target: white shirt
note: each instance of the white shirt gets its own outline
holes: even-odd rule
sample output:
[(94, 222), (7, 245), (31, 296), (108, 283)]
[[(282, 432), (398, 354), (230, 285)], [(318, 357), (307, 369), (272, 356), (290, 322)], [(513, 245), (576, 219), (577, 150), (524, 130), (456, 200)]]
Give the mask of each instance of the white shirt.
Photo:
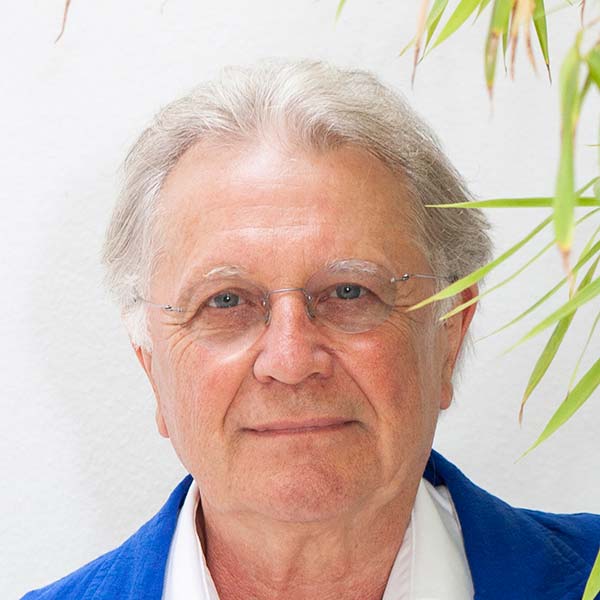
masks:
[[(443, 486), (435, 487), (423, 478), (418, 489), (410, 521), (390, 574), (382, 600), (472, 600), (474, 592), (459, 522), (448, 489)], [(196, 514), (200, 498), (197, 484), (193, 480), (179, 515), (167, 562), (162, 600), (220, 600), (207, 565), (196, 529)]]

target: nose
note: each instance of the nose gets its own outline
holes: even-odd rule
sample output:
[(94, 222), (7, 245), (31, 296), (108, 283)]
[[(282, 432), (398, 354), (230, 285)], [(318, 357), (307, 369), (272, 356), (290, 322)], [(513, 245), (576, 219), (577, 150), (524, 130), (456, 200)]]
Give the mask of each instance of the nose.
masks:
[(326, 378), (331, 375), (333, 357), (329, 351), (325, 337), (309, 316), (306, 309), (306, 299), (302, 290), (294, 288), (271, 295), (269, 300), (271, 309), (269, 323), (260, 341), (259, 351), (253, 367), (255, 377), (262, 382), (276, 381), (290, 385), (298, 384), (310, 377)]

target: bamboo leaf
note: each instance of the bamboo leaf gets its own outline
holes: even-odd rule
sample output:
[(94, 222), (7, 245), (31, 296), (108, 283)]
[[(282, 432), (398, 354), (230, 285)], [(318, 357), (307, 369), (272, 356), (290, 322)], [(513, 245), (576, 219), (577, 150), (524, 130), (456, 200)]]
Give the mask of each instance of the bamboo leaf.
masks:
[[(553, 198), (549, 197), (534, 197), (532, 198), (489, 199), (490, 200), (453, 203), (431, 204), (426, 205), (426, 207), (435, 208), (515, 208), (551, 207), (553, 203)], [(582, 195), (591, 187), (600, 182), (600, 175), (593, 178), (589, 181), (576, 192), (576, 206), (590, 207), (597, 206), (596, 200), (600, 200), (596, 192), (594, 197), (589, 196), (585, 197)]]
[(561, 319), (567, 316), (589, 301), (596, 297), (600, 292), (600, 278), (597, 278), (583, 289), (575, 294), (559, 308), (533, 328), (514, 345), (511, 349), (534, 337)]
[(59, 34), (55, 40), (55, 44), (56, 43), (60, 40), (64, 33), (68, 16), (70, 5), (71, 0), (66, 0), (65, 3), (61, 28)]
[(430, 0), (421, 0), (421, 4), (417, 22), (417, 28), (415, 36), (415, 46), (413, 60), (413, 67), (411, 79), (411, 85), (414, 85), (416, 74), (416, 69), (419, 61), (419, 57), (421, 49), (423, 35), (426, 29), (427, 15), (427, 8)]
[(577, 191), (577, 196), (579, 197), (580, 196), (591, 187), (599, 183), (600, 181), (600, 176), (598, 176), (593, 178)]
[(414, 44), (415, 42), (415, 37), (413, 37), (400, 51), (398, 56), (400, 57), (404, 55)]
[(490, 0), (482, 0), (481, 2), (478, 10), (475, 19), (478, 19), (481, 14), (489, 4)]
[(339, 20), (339, 19), (344, 8), (344, 6), (346, 2), (346, 0), (340, 0), (337, 7), (336, 14), (336, 18), (335, 16), (336, 21)]
[(484, 297), (507, 284), (518, 276), (545, 253), (554, 246), (555, 242), (553, 239), (551, 242), (547, 244), (530, 259), (508, 277), (497, 284), (487, 289), (483, 292), (456, 307), (442, 316), (441, 319), (444, 320), (453, 316)]
[(600, 88), (600, 47), (596, 46), (587, 54), (586, 60), (588, 67), (590, 76), (598, 88)]
[(457, 7), (448, 20), (446, 24), (438, 36), (433, 46), (435, 48), (452, 35), (468, 18), (478, 6), (481, 0), (461, 0)]
[(409, 308), (408, 310), (415, 310), (438, 300), (451, 297), (466, 289), (481, 279), (492, 270), (511, 256), (547, 226), (551, 221), (551, 216), (545, 219), (522, 239), (497, 258), (479, 269), (453, 283), (437, 293)]
[[(552, 288), (527, 309), (504, 325), (479, 339), (477, 341), (490, 337), (510, 327), (534, 311), (547, 301), (551, 297), (568, 281), (568, 277), (564, 277)], [(580, 268), (597, 253), (600, 251), (600, 242), (598, 242), (586, 252), (582, 254), (578, 262), (572, 269), (573, 274), (577, 273)]]
[(519, 39), (519, 33), (523, 31), (522, 38), (523, 36), (527, 57), (535, 73), (536, 67), (531, 43), (530, 22), (533, 18), (535, 4), (535, 0), (516, 0), (511, 17), (510, 34), (512, 48), (511, 57), (511, 76), (514, 80), (515, 74), (515, 70), (516, 52)]
[[(507, 284), (518, 276), (552, 247), (554, 246), (556, 240), (553, 240), (547, 244), (530, 259), (526, 261), (523, 265), (509, 276), (497, 284), (487, 289), (483, 292), (456, 307), (442, 316), (440, 320), (444, 320), (453, 316), (503, 286)], [(584, 257), (590, 250), (596, 236), (600, 231), (600, 226), (599, 226), (586, 245), (580, 256)], [(514, 320), (508, 324), (480, 339), (484, 339), (498, 332), (512, 324)], [(572, 271), (574, 275), (584, 263), (579, 260)], [(567, 280), (565, 277), (556, 287), (554, 291), (558, 290)], [(577, 220), (577, 225), (588, 218), (591, 213)], [(596, 247), (596, 251), (600, 251), (600, 242)], [(595, 254), (590, 252), (588, 259)], [(518, 321), (522, 317), (518, 317)], [(598, 211), (591, 211), (594, 213)]]
[[(448, 0), (435, 0), (434, 4), (429, 14), (425, 23), (425, 27), (428, 33), (427, 34), (424, 52), (426, 51), (432, 36), (438, 24), (448, 3)], [(416, 36), (413, 37), (400, 52), (399, 56), (405, 54), (408, 49), (415, 44)]]
[(574, 225), (575, 188), (574, 175), (574, 142), (576, 115), (579, 91), (578, 76), (580, 60), (577, 44), (575, 44), (568, 53), (562, 65), (560, 76), (562, 126), (561, 135), (562, 139), (559, 166), (557, 177), (554, 206), (554, 227), (558, 245), (564, 257), (568, 254), (571, 245)]
[(523, 456), (527, 454), (548, 438), (570, 419), (573, 415), (585, 402), (594, 391), (600, 384), (600, 360), (599, 358), (580, 380), (573, 390), (569, 393), (565, 399), (551, 418), (542, 433), (531, 447), (525, 452)]
[(585, 588), (582, 600), (594, 600), (600, 592), (600, 549), (593, 566)]
[(497, 49), (500, 36), (505, 37), (508, 31), (510, 14), (515, 0), (495, 0), (490, 25), (486, 42), (484, 58), (484, 66), (486, 82), (488, 90), (491, 96), (494, 81), (497, 58)]
[(600, 313), (598, 313), (591, 327), (583, 347), (574, 368), (572, 375), (570, 379), (568, 388), (569, 392), (572, 390), (581, 363), (590, 343), (597, 326), (600, 321)]
[(548, 44), (547, 24), (546, 19), (546, 13), (544, 5), (544, 0), (536, 0), (536, 6), (534, 12), (533, 22), (542, 54), (545, 62), (550, 80), (551, 80), (550, 62)]
[[(536, 197), (534, 198), (491, 199), (489, 200), (463, 202), (457, 203), (443, 204), (425, 205), (431, 208), (527, 208), (534, 208), (545, 207), (549, 208), (553, 206), (554, 198), (550, 197)], [(575, 201), (575, 207), (595, 207), (600, 206), (600, 199), (594, 196), (578, 197)]]
[(448, 0), (436, 0), (428, 16), (426, 24), (427, 34), (425, 46), (425, 50), (427, 49), (435, 31), (448, 4)]
[(507, 71), (506, 56), (508, 49), (509, 42), (508, 39), (508, 26), (507, 28), (502, 34), (502, 53), (503, 63), (505, 74)]
[[(580, 258), (576, 266), (579, 266), (582, 258), (593, 254), (592, 248), (594, 243), (597, 236), (600, 232), (600, 227), (599, 225), (590, 237), (583, 250), (581, 251)], [(579, 224), (579, 220), (575, 225)], [(591, 211), (594, 212), (596, 211)]]
[[(560, 320), (557, 324), (549, 339), (537, 360), (529, 379), (521, 403), (519, 414), (519, 422), (521, 422), (524, 408), (527, 401), (530, 396), (542, 379), (554, 358), (568, 330), (575, 315), (576, 311), (574, 311)], [(600, 255), (591, 265), (578, 287), (579, 292), (588, 285), (594, 276), (600, 257)]]

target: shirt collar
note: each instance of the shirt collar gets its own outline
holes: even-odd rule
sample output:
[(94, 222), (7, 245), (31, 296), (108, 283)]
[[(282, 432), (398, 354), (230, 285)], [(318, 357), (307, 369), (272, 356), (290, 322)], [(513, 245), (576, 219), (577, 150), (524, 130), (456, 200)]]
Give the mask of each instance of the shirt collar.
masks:
[[(445, 488), (435, 488), (427, 481), (421, 479), (409, 525), (389, 576), (383, 600), (409, 599), (414, 600), (462, 600), (473, 596), (473, 587), (462, 541), (462, 536), (451, 499)], [(162, 600), (187, 600), (192, 597), (201, 600), (220, 600), (206, 562), (196, 528), (196, 514), (200, 500), (198, 487), (195, 480), (190, 487), (179, 515), (167, 562)]]

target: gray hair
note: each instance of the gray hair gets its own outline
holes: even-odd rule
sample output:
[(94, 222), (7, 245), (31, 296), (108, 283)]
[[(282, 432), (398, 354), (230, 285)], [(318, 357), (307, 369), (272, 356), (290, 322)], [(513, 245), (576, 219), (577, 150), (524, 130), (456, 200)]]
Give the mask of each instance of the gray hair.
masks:
[(162, 109), (136, 142), (125, 160), (122, 190), (106, 234), (103, 261), (107, 268), (106, 284), (116, 298), (133, 344), (151, 351), (145, 304), (135, 301), (135, 297), (147, 297), (150, 281), (159, 253), (158, 233), (160, 192), (165, 178), (185, 151), (200, 141), (233, 142), (265, 139), (307, 150), (325, 151), (345, 145), (354, 145), (364, 149), (398, 175), (413, 200), (413, 217), (417, 232), (416, 238), (436, 275), (462, 277), (486, 263), (491, 255), (491, 243), (487, 233), (488, 223), (480, 210), (428, 209), (424, 205), (467, 201), (472, 199), (463, 180), (444, 154), (435, 136), (401, 96), (387, 88), (373, 75), (365, 71), (341, 69), (321, 62), (304, 60), (300, 61), (267, 61), (253, 67), (226, 67), (217, 79), (200, 85), (188, 95), (171, 103)]

